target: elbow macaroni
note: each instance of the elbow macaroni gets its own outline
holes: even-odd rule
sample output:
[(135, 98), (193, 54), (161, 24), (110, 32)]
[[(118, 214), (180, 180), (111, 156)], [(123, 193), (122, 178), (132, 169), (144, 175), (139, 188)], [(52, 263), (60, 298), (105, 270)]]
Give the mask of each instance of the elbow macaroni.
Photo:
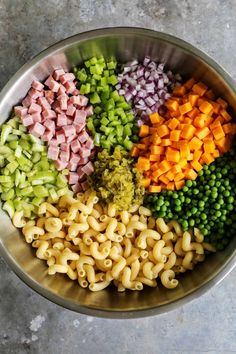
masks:
[(84, 288), (88, 288), (92, 291), (99, 291), (105, 289), (112, 281), (117, 287), (118, 291), (133, 290), (142, 290), (144, 285), (156, 288), (158, 280), (165, 288), (172, 289), (178, 286), (177, 274), (193, 268), (196, 263), (204, 260), (204, 250), (215, 251), (210, 244), (204, 243), (204, 237), (197, 228), (190, 232), (183, 232), (179, 224), (174, 219), (167, 224), (162, 218), (155, 219), (151, 214), (150, 210), (144, 207), (135, 205), (128, 211), (117, 211), (113, 204), (104, 206), (99, 202), (95, 192), (90, 190), (84, 193), (78, 193), (76, 199), (70, 194), (62, 196), (55, 206), (47, 202), (41, 204), (38, 209), (38, 220), (26, 222), (21, 211), (15, 212), (13, 216), (13, 224), (17, 227), (22, 228), (26, 241), (36, 249), (36, 256), (46, 261), (48, 266), (48, 274), (52, 275), (58, 273), (66, 274), (72, 280), (77, 280), (79, 285)]

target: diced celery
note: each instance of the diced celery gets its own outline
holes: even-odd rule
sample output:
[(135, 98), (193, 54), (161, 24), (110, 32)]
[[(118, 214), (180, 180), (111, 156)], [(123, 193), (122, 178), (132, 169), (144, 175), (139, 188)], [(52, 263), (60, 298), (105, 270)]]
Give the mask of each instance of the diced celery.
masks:
[(58, 174), (56, 181), (56, 184), (58, 188), (62, 188), (66, 186), (67, 184), (67, 178), (61, 174)]
[(0, 175), (0, 183), (7, 183), (11, 182), (11, 177), (10, 176)]
[(11, 189), (7, 192), (5, 192), (1, 194), (1, 199), (5, 201), (10, 200), (12, 200), (14, 197), (15, 193), (14, 189)]
[(49, 171), (45, 172), (47, 171), (40, 171), (34, 174), (34, 176), (30, 177), (29, 178), (30, 181), (40, 180), (44, 182), (44, 183), (48, 183), (56, 181), (55, 180), (55, 173)]
[(69, 188), (66, 187), (64, 188), (62, 188), (57, 191), (58, 197), (60, 197), (64, 195), (70, 193), (68, 194), (72, 194), (72, 192), (67, 189)]
[(11, 126), (7, 124), (3, 124), (1, 128), (1, 134), (0, 138), (1, 144), (5, 144), (5, 142), (6, 142), (9, 135), (12, 131), (12, 127)]
[(32, 202), (32, 204), (36, 206), (40, 206), (44, 201), (44, 198), (34, 197), (31, 202)]
[(9, 134), (7, 138), (7, 141), (8, 143), (12, 141), (16, 141), (18, 138), (18, 136), (17, 135)]
[(48, 196), (48, 190), (43, 186), (34, 186), (33, 189), (34, 193), (36, 197), (43, 198)]
[(43, 145), (36, 143), (34, 143), (32, 147), (32, 151), (35, 152), (43, 152), (45, 148), (44, 147)]
[(11, 218), (12, 218), (15, 212), (15, 209), (13, 201), (9, 200), (8, 200), (3, 204), (2, 209), (6, 211), (10, 217)]
[(19, 144), (16, 148), (15, 152), (15, 156), (18, 158), (21, 157), (22, 153), (22, 148)]
[(10, 162), (9, 165), (8, 163), (6, 167), (10, 172), (11, 173), (13, 174), (17, 168), (18, 167), (18, 163), (15, 161)]
[(57, 202), (59, 198), (57, 193), (56, 193), (55, 189), (51, 188), (50, 190), (49, 188), (49, 195), (52, 203)]
[(8, 146), (4, 146), (0, 145), (0, 155), (8, 156), (8, 155), (12, 153), (12, 151)]
[(15, 150), (16, 149), (18, 145), (18, 141), (13, 141), (9, 142), (8, 146), (12, 149)]

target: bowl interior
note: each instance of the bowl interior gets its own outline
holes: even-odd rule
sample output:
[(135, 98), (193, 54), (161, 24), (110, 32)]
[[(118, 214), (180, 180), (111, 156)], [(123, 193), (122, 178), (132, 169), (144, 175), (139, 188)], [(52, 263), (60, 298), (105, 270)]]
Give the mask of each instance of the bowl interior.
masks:
[[(107, 58), (115, 57), (120, 63), (137, 58), (141, 60), (146, 54), (154, 60), (166, 63), (166, 67), (187, 78), (193, 76), (204, 81), (210, 87), (230, 103), (233, 113), (236, 113), (235, 89), (229, 76), (215, 63), (201, 52), (184, 42), (171, 36), (147, 30), (126, 28), (109, 29), (94, 31), (72, 37), (55, 45), (40, 54), (24, 67), (14, 76), (3, 90), (0, 97), (0, 125), (7, 118), (13, 107), (23, 99), (30, 87), (32, 81), (36, 79), (43, 80), (55, 69), (61, 66), (67, 70), (92, 56), (102, 55)], [(174, 290), (168, 290), (160, 286), (156, 288), (146, 288), (141, 292), (133, 292), (119, 293), (112, 288), (96, 293), (83, 289), (75, 282), (62, 275), (47, 276), (47, 268), (44, 262), (35, 258), (34, 251), (24, 240), (20, 234), (12, 225), (10, 220), (4, 212), (0, 210), (0, 251), (12, 269), (26, 282), (33, 288), (49, 299), (71, 309), (81, 312), (106, 316), (125, 317), (130, 317), (163, 312), (173, 307), (209, 287), (222, 278), (233, 265), (235, 253), (236, 239), (232, 241), (225, 251), (209, 256), (205, 262), (198, 265), (193, 272), (188, 272), (180, 278), (180, 285)], [(110, 313), (102, 311), (112, 311)]]

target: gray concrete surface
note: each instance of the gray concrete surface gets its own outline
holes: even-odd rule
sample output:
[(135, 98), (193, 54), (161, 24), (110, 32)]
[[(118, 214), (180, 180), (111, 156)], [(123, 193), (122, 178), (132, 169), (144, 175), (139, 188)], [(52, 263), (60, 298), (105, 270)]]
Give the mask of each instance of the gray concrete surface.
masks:
[[(153, 318), (119, 321), (100, 319), (79, 315), (61, 308), (42, 298), (22, 283), (10, 270), (4, 261), (0, 260), (0, 354), (18, 354), (32, 353), (36, 354), (115, 353), (165, 353), (223, 353), (236, 353), (236, 269), (231, 273), (222, 283), (197, 300), (171, 313)], [(228, 0), (107, 0), (0, 0), (0, 87), (2, 87), (15, 71), (30, 58), (46, 47), (63, 38), (90, 29), (106, 26), (124, 25), (145, 27), (167, 32), (178, 36), (190, 42), (214, 57), (236, 80), (236, 0)]]

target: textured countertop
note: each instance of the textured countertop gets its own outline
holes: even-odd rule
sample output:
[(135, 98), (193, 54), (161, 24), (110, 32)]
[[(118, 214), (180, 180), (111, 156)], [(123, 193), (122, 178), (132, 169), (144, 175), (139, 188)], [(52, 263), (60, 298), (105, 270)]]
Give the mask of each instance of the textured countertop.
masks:
[[(88, 317), (71, 312), (51, 303), (34, 292), (21, 282), (10, 270), (4, 261), (0, 259), (0, 354), (44, 353), (49, 354), (100, 353), (104, 354), (113, 353), (157, 353), (170, 354), (179, 353), (236, 353), (236, 269), (219, 285), (197, 300), (168, 314), (157, 317), (133, 320), (110, 320)], [(92, 0), (0, 0), (0, 87), (29, 59), (45, 48), (57, 41), (74, 34), (91, 29), (107, 26), (136, 26), (145, 27), (173, 34), (192, 43), (209, 54), (217, 61), (236, 79), (236, 0), (216, 0)]]

